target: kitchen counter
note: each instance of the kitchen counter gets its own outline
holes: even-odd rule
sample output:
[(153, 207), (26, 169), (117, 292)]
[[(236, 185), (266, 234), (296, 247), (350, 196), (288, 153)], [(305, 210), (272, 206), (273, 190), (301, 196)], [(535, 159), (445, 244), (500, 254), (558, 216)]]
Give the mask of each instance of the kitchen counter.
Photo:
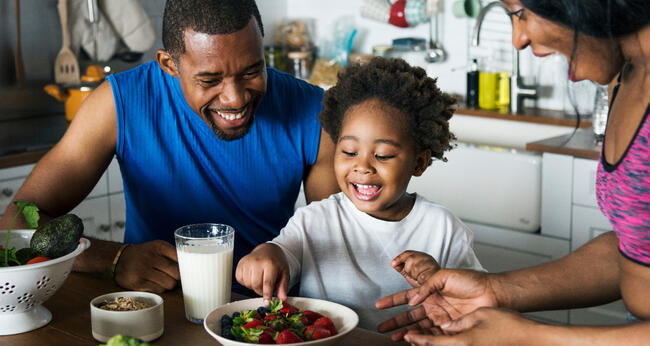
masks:
[[(544, 109), (530, 108), (525, 109), (523, 114), (502, 113), (495, 111), (491, 111), (479, 109), (467, 108), (461, 105), (455, 112), (457, 114), (467, 115), (487, 118), (525, 122), (540, 124), (575, 127), (576, 123), (576, 118), (561, 111), (548, 110)], [(591, 128), (592, 124), (591, 121), (586, 121), (582, 120), (580, 124), (580, 128)]]
[[(47, 301), (43, 304), (53, 315), (52, 321), (44, 327), (25, 333), (0, 337), (0, 345), (23, 346), (39, 345), (46, 344), (51, 346), (62, 345), (68, 346), (95, 345), (99, 344), (92, 336), (91, 328), (89, 303), (94, 297), (108, 293), (124, 290), (105, 276), (72, 272), (59, 290)], [(193, 324), (185, 319), (182, 291), (178, 288), (160, 295), (164, 300), (164, 332), (162, 336), (150, 343), (154, 345), (218, 345), (220, 344), (205, 331), (203, 325)], [(390, 346), (407, 345), (404, 343), (395, 343), (387, 336), (359, 328), (355, 328), (342, 342), (341, 346), (363, 345)], [(233, 300), (245, 299), (244, 296), (233, 294)]]
[(596, 160), (599, 158), (602, 145), (596, 142), (592, 129), (583, 129), (581, 128), (576, 131), (575, 135), (568, 134), (529, 143), (526, 144), (526, 150), (544, 153), (545, 152), (558, 154), (569, 155), (578, 158), (583, 158)]

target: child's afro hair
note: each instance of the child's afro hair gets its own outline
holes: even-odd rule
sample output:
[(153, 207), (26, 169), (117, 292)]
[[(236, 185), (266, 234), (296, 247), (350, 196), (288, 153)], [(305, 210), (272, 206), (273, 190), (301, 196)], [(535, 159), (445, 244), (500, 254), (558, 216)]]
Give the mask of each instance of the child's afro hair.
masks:
[(440, 91), (436, 84), (436, 80), (427, 76), (424, 69), (411, 66), (402, 59), (391, 59), (376, 57), (364, 65), (349, 65), (344, 71), (339, 74), (337, 84), (325, 92), (323, 103), (324, 107), (318, 117), (322, 126), (336, 144), (338, 140), (344, 116), (351, 107), (370, 99), (377, 99), (401, 111), (408, 122), (408, 131), (414, 142), (417, 153), (430, 148), (433, 157), (445, 161), (444, 152), (452, 148), (450, 142), (455, 140), (455, 136), (449, 131), (449, 120), (455, 110), (451, 107), (457, 102), (454, 98)]

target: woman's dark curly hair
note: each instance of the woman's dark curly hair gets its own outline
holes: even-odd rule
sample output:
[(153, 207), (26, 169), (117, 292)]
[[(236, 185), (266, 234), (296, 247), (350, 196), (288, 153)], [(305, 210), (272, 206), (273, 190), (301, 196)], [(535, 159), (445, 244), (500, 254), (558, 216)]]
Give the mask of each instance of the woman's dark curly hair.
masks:
[(408, 121), (408, 131), (415, 144), (417, 153), (430, 148), (433, 157), (445, 161), (444, 152), (452, 148), (450, 142), (456, 138), (449, 130), (449, 120), (455, 110), (451, 107), (457, 102), (454, 98), (440, 91), (436, 84), (436, 80), (427, 76), (424, 69), (411, 66), (402, 59), (389, 59), (376, 57), (364, 65), (350, 65), (338, 75), (338, 83), (326, 91), (323, 100), (323, 109), (318, 117), (323, 128), (337, 144), (345, 114), (352, 107), (370, 99), (377, 99), (399, 110)]

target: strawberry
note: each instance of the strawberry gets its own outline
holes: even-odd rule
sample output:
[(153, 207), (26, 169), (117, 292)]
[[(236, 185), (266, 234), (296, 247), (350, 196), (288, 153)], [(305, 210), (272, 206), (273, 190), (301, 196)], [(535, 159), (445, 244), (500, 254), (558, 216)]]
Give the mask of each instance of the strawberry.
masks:
[(302, 312), (304, 316), (308, 319), (308, 323), (306, 324), (312, 324), (319, 318), (324, 316), (316, 312), (308, 310), (306, 310)]
[(292, 331), (288, 329), (285, 329), (278, 334), (276, 338), (276, 344), (286, 344), (302, 342), (304, 341), (296, 334)]
[(260, 320), (254, 320), (247, 323), (242, 326), (244, 328), (257, 328), (263, 326), (264, 326), (264, 322), (263, 322)]
[(279, 317), (276, 315), (268, 315), (264, 317), (264, 321), (269, 321), (277, 319)]
[(326, 328), (330, 331), (332, 335), (336, 335), (337, 333), (336, 327), (335, 327), (333, 323), (329, 318), (325, 317), (319, 317), (313, 324), (313, 325), (318, 326), (322, 326)]
[(261, 344), (275, 344), (275, 342), (272, 335), (270, 330), (269, 329), (265, 329), (263, 333), (259, 336), (258, 343)]
[(282, 308), (278, 311), (282, 314), (286, 316), (292, 315), (300, 311), (299, 310), (299, 309), (285, 302), (282, 303)]
[(310, 325), (305, 328), (304, 333), (305, 336), (307, 340), (316, 340), (325, 338), (331, 336), (332, 334), (329, 329), (326, 328), (322, 326), (316, 325)]
[(255, 320), (262, 320), (262, 317), (259, 312), (256, 311), (251, 317), (252, 318)]

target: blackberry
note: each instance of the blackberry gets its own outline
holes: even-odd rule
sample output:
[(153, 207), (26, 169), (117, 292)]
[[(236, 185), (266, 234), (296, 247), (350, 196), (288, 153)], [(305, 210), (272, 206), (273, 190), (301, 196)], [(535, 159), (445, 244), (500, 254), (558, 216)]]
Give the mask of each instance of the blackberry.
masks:
[(228, 314), (224, 314), (221, 319), (221, 325), (232, 325), (232, 319)]
[(239, 317), (240, 316), (240, 312), (234, 312), (232, 317), (235, 318), (235, 317)]
[(267, 313), (271, 311), (267, 308), (263, 306), (261, 306), (257, 308), (257, 312), (261, 315), (262, 315), (262, 317), (266, 316)]
[(232, 340), (236, 340), (236, 339), (232, 333), (229, 327), (226, 329), (222, 331), (222, 336), (228, 339)]

